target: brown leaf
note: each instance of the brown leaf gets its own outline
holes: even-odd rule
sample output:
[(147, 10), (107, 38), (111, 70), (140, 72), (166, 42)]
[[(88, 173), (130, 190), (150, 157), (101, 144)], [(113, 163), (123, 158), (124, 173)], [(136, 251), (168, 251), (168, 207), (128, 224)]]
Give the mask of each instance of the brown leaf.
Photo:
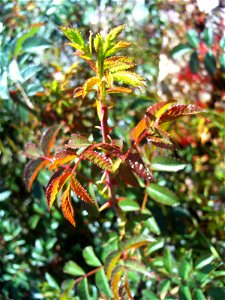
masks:
[(88, 151), (83, 152), (82, 155), (84, 159), (87, 159), (95, 164), (101, 168), (105, 170), (112, 171), (112, 166), (111, 162), (108, 158), (103, 156), (101, 153), (94, 151), (86, 150)]
[(74, 226), (75, 226), (74, 213), (74, 211), (71, 202), (71, 190), (70, 183), (67, 188), (63, 194), (61, 200), (61, 205), (62, 211), (66, 219)]
[(60, 129), (60, 127), (58, 126), (53, 126), (49, 128), (48, 128), (42, 135), (40, 143), (41, 147), (42, 150), (45, 155), (48, 156), (50, 155), (51, 148)]
[(135, 152), (130, 152), (127, 158), (128, 162), (133, 171), (141, 177), (148, 180), (154, 180), (154, 177), (150, 169), (144, 162), (141, 157), (139, 153)]
[(78, 181), (75, 177), (71, 177), (71, 186), (75, 194), (83, 201), (94, 205), (95, 203), (91, 196), (89, 194), (84, 188)]
[(69, 148), (62, 150), (58, 152), (57, 152), (53, 158), (52, 162), (49, 167), (51, 171), (60, 166), (67, 163), (72, 161), (73, 160), (77, 157), (78, 157), (75, 150)]

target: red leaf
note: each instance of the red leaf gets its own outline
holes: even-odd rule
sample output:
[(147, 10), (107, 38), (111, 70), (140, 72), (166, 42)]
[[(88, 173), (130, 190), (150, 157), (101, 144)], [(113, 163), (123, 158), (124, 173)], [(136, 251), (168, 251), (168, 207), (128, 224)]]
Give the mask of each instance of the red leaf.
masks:
[(83, 201), (94, 205), (95, 203), (91, 196), (89, 194), (84, 188), (77, 180), (75, 177), (71, 177), (71, 186), (75, 194)]
[(154, 180), (154, 177), (151, 171), (148, 166), (146, 166), (141, 157), (139, 153), (134, 153), (130, 152), (127, 159), (130, 165), (133, 170), (134, 171), (141, 177), (145, 179), (152, 180)]
[(121, 164), (119, 168), (119, 173), (121, 181), (128, 185), (132, 186), (133, 187), (138, 186), (138, 182), (134, 175), (133, 174), (131, 167), (129, 165)]
[(83, 158), (86, 159), (87, 159), (95, 164), (101, 168), (105, 170), (112, 171), (112, 165), (110, 160), (106, 157), (105, 157), (98, 152), (94, 151), (91, 151), (87, 150), (87, 151), (82, 153)]
[(69, 184), (67, 188), (65, 191), (62, 196), (61, 201), (61, 203), (62, 211), (66, 219), (74, 226), (75, 226), (74, 213), (74, 211), (71, 202), (71, 188)]
[(176, 101), (173, 100), (169, 100), (171, 101), (166, 101), (157, 103), (149, 107), (146, 112), (146, 116), (152, 121), (155, 122), (158, 117), (160, 117), (160, 116), (165, 110), (166, 109), (170, 106)]
[(178, 104), (172, 107), (163, 114), (161, 115), (159, 119), (158, 124), (160, 124), (174, 120), (182, 117), (185, 116), (196, 114), (205, 111), (200, 107), (192, 104), (188, 105), (182, 104)]
[(75, 150), (71, 149), (67, 148), (69, 149), (60, 150), (62, 151), (57, 152), (53, 158), (53, 160), (51, 164), (50, 165), (50, 169), (51, 171), (61, 165), (65, 164), (69, 162), (77, 157), (78, 157)]
[(131, 130), (130, 134), (130, 138), (134, 140), (135, 141), (137, 141), (140, 136), (146, 128), (147, 126), (146, 117), (145, 117), (143, 118), (142, 118), (140, 122)]
[(61, 189), (62, 189), (67, 180), (71, 175), (70, 171), (59, 176), (50, 182), (47, 187), (46, 192), (46, 196), (48, 205), (48, 209), (50, 210), (52, 205)]
[(107, 156), (112, 157), (116, 157), (121, 159), (124, 160), (124, 156), (123, 152), (122, 152), (120, 147), (116, 145), (105, 143), (100, 143), (102, 144), (98, 144), (98, 148), (102, 149), (105, 153), (106, 151)]
[(49, 128), (43, 133), (40, 143), (41, 147), (41, 148), (43, 152), (46, 156), (49, 156), (50, 154), (51, 148), (54, 142), (60, 128), (59, 126), (53, 126)]
[(29, 192), (31, 188), (34, 180), (41, 169), (48, 164), (48, 162), (42, 158), (39, 157), (39, 158), (32, 160), (25, 166), (24, 173), (24, 179), (28, 190)]
[(148, 141), (149, 141), (154, 145), (160, 148), (167, 149), (173, 149), (175, 148), (174, 144), (171, 143), (171, 142), (160, 137), (152, 136), (147, 136)]

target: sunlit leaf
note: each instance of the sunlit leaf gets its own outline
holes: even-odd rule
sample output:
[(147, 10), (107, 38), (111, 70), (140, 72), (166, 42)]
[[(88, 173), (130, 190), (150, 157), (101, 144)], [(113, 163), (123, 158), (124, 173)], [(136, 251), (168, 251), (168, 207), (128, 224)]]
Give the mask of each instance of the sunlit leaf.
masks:
[(138, 139), (144, 131), (146, 129), (147, 125), (146, 118), (142, 118), (140, 122), (131, 130), (130, 134), (130, 138), (134, 140), (135, 141), (139, 140)]
[(184, 257), (186, 258), (184, 258), (180, 261), (178, 271), (179, 269), (179, 274), (183, 280), (187, 280), (189, 278), (191, 270), (192, 270), (192, 264), (190, 260), (191, 259)]
[(168, 108), (169, 107), (175, 102), (174, 100), (171, 100), (167, 101), (156, 103), (149, 107), (146, 111), (146, 117), (149, 118), (150, 122), (148, 122), (148, 126), (152, 126), (155, 122)]
[(109, 280), (111, 277), (111, 275), (113, 270), (117, 264), (119, 260), (122, 253), (122, 251), (118, 250), (116, 250), (112, 252), (106, 257), (105, 263), (104, 267), (105, 265), (106, 274)]
[(113, 42), (126, 27), (126, 25), (124, 24), (119, 26), (118, 26), (110, 30), (110, 31), (106, 36), (105, 41), (106, 39), (106, 43), (111, 42)]
[(206, 299), (203, 292), (202, 291), (202, 290), (197, 288), (197, 289), (194, 290), (194, 299), (197, 300), (206, 300)]
[(170, 157), (156, 156), (152, 159), (151, 164), (152, 171), (153, 170), (158, 171), (175, 172), (179, 171), (184, 169), (187, 165), (175, 159)]
[(160, 186), (154, 183), (152, 183), (148, 188), (147, 186), (147, 191), (150, 197), (157, 202), (166, 205), (173, 206), (178, 204), (179, 202), (179, 201), (176, 195), (166, 187)]
[(90, 195), (84, 188), (77, 180), (75, 177), (71, 177), (71, 185), (72, 189), (77, 196), (83, 201), (94, 205), (95, 203), (91, 196)]
[(122, 200), (118, 203), (118, 204), (122, 211), (128, 212), (131, 211), (138, 211), (140, 210), (140, 206), (139, 205), (136, 201), (131, 199), (126, 199), (126, 198)]
[(197, 31), (196, 31), (192, 29), (190, 30), (186, 33), (186, 37), (189, 45), (192, 47), (197, 49), (199, 45), (199, 40)]
[(89, 291), (88, 282), (87, 278), (83, 278), (83, 280), (78, 283), (77, 287), (78, 291), (79, 299), (91, 299)]
[(164, 264), (167, 271), (171, 274), (173, 270), (173, 260), (170, 248), (168, 247), (166, 247), (164, 251)]
[(101, 154), (99, 152), (87, 150), (87, 151), (82, 154), (84, 159), (87, 159), (98, 166), (99, 167), (105, 170), (112, 171), (112, 165), (110, 160), (106, 157), (105, 157)]
[(94, 252), (94, 250), (92, 246), (88, 246), (84, 248), (82, 252), (86, 263), (91, 266), (96, 267), (98, 267), (102, 265), (100, 261), (97, 257)]
[(125, 270), (124, 266), (116, 266), (112, 273), (111, 282), (111, 286), (113, 295), (113, 299), (116, 300), (120, 300), (121, 298), (119, 294), (119, 287), (121, 280), (121, 279), (124, 274), (124, 270)]
[(118, 81), (126, 84), (131, 85), (135, 87), (142, 86), (144, 86), (143, 80), (140, 76), (135, 73), (130, 72), (126, 71), (121, 71), (119, 72), (113, 73), (112, 75), (115, 81)]
[(61, 199), (61, 205), (62, 211), (64, 215), (65, 218), (74, 226), (75, 226), (74, 213), (74, 211), (71, 202), (71, 189), (69, 184), (67, 188), (64, 192)]
[(107, 50), (105, 54), (105, 57), (109, 57), (109, 56), (113, 55), (119, 51), (130, 46), (131, 44), (131, 42), (121, 41), (120, 41), (117, 43), (112, 47)]
[(40, 157), (40, 152), (38, 148), (34, 143), (30, 142), (28, 142), (25, 146), (24, 154), (28, 157), (31, 158), (35, 158)]
[(67, 143), (66, 147), (76, 149), (85, 147), (83, 148), (85, 148), (91, 145), (91, 142), (89, 142), (88, 138), (85, 137), (81, 135), (77, 134), (72, 134), (71, 139), (70, 138), (68, 145)]
[(81, 276), (85, 274), (84, 270), (76, 263), (72, 261), (68, 261), (65, 265), (63, 269), (63, 272), (67, 274), (77, 276)]
[(103, 150), (107, 155), (107, 156), (111, 157), (115, 157), (119, 158), (123, 160), (124, 159), (124, 155), (120, 147), (116, 145), (112, 144), (105, 143), (101, 143), (97, 145), (98, 147), (99, 148)]
[(51, 287), (55, 290), (60, 290), (60, 288), (57, 282), (56, 281), (50, 274), (46, 273), (45, 272), (45, 277), (50, 287)]
[(24, 179), (28, 190), (29, 192), (32, 186), (33, 182), (35, 179), (40, 170), (45, 167), (48, 163), (47, 161), (42, 158), (36, 158), (38, 159), (31, 160), (26, 166), (24, 170)]
[(133, 91), (131, 89), (123, 87), (114, 87), (110, 89), (108, 89), (105, 91), (109, 94), (120, 93), (132, 93)]
[(125, 241), (124, 242), (122, 245), (122, 249), (126, 249), (127, 250), (132, 248), (136, 248), (136, 249), (140, 247), (145, 246), (155, 241), (155, 239), (153, 237), (145, 235), (138, 235), (130, 238)]
[(46, 156), (49, 156), (50, 154), (51, 149), (53, 144), (60, 129), (60, 127), (56, 125), (49, 128), (43, 133), (41, 138), (40, 145), (43, 152)]
[(92, 90), (94, 86), (101, 82), (101, 79), (97, 77), (92, 77), (88, 79), (83, 86), (83, 97), (90, 91)]
[(78, 157), (76, 153), (76, 150), (68, 148), (63, 150), (62, 150), (56, 153), (52, 160), (52, 162), (49, 167), (51, 171), (60, 166), (72, 161), (73, 160)]
[(48, 185), (46, 189), (46, 196), (48, 205), (48, 209), (50, 210), (52, 205), (61, 189), (62, 189), (68, 179), (71, 175), (70, 171), (65, 173), (59, 176), (53, 180)]
[(81, 34), (78, 29), (74, 28), (66, 27), (67, 26), (62, 26), (58, 28), (65, 34), (68, 39), (72, 41), (72, 46), (82, 51), (85, 44), (84, 40)]
[(95, 280), (96, 284), (102, 294), (103, 292), (107, 297), (112, 298), (112, 294), (107, 278), (103, 269), (101, 269), (96, 273), (95, 278)]
[(146, 267), (146, 265), (141, 262), (137, 260), (131, 259), (127, 259), (124, 264), (124, 265), (128, 270), (136, 272), (144, 275), (151, 278), (153, 277), (153, 275), (148, 267)]
[(179, 289), (179, 293), (180, 299), (185, 300), (192, 300), (191, 292), (189, 286), (188, 286), (184, 284), (183, 284), (181, 285), (180, 285)]
[(133, 171), (139, 175), (141, 177), (145, 179), (152, 180), (154, 180), (154, 177), (150, 169), (144, 162), (141, 157), (139, 153), (134, 153), (130, 152), (127, 158), (128, 161)]

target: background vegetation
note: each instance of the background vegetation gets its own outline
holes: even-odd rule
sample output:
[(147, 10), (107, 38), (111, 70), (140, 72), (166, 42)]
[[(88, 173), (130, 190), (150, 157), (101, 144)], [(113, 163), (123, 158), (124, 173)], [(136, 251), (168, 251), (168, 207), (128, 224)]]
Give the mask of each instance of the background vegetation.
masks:
[[(109, 208), (98, 215), (87, 213), (78, 203), (76, 210), (77, 228), (73, 228), (63, 217), (57, 205), (48, 213), (44, 190), (51, 173), (47, 171), (41, 172), (30, 193), (26, 190), (23, 178), (23, 172), (26, 162), (23, 152), (27, 141), (37, 142), (45, 129), (52, 125), (62, 125), (61, 140), (66, 141), (72, 133), (88, 134), (93, 132), (93, 127), (99, 124), (91, 99), (73, 99), (74, 89), (83, 84), (90, 74), (85, 64), (73, 55), (72, 49), (64, 44), (68, 41), (57, 27), (63, 25), (74, 25), (88, 38), (89, 31), (107, 33), (110, 28), (124, 23), (128, 25), (123, 37), (134, 44), (126, 54), (134, 57), (138, 65), (137, 73), (147, 80), (147, 87), (128, 95), (116, 96), (116, 105), (109, 117), (114, 137), (127, 142), (130, 129), (142, 118), (147, 107), (159, 101), (175, 99), (180, 103), (197, 104), (207, 109), (206, 113), (177, 122), (168, 129), (179, 145), (177, 151), (149, 149), (156, 151), (155, 156), (171, 157), (155, 167), (154, 175), (158, 184), (173, 191), (179, 201), (179, 206), (167, 206), (155, 201), (140, 188), (128, 188), (121, 193), (121, 206), (128, 220), (126, 228), (130, 235), (142, 233), (156, 239), (146, 249), (150, 259), (144, 263), (148, 270), (139, 273), (134, 269), (129, 274), (131, 293), (138, 299), (224, 299), (224, 220), (224, 128), (225, 40), (220, 8), (215, 9), (211, 16), (199, 11), (195, 1), (84, 1), (68, 0), (54, 1), (2, 0), (0, 7), (0, 106), (1, 121), (0, 134), (1, 167), (0, 180), (0, 258), (0, 291), (2, 299), (112, 299), (112, 294), (103, 270), (83, 280), (77, 279), (103, 264), (108, 253), (116, 249), (118, 244), (118, 229), (113, 211)], [(97, 170), (86, 167), (83, 182), (90, 192), (104, 202), (94, 183), (85, 179), (95, 175)], [(143, 205), (148, 210), (148, 214), (143, 214)]]

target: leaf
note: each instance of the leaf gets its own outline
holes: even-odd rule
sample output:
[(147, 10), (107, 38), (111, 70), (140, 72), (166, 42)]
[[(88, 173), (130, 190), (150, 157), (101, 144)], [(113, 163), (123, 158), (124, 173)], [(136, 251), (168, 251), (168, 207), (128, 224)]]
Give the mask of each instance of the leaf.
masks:
[(131, 271), (133, 271), (141, 274), (151, 278), (153, 277), (153, 275), (147, 266), (139, 261), (132, 259), (126, 259), (125, 263), (124, 264), (126, 268), (127, 269)]
[(81, 276), (85, 274), (84, 270), (76, 263), (72, 261), (68, 261), (65, 265), (63, 269), (63, 272), (67, 274), (77, 276)]
[(203, 292), (201, 292), (203, 291), (199, 289), (195, 289), (194, 292), (194, 299), (197, 300), (206, 300), (206, 299)]
[(150, 197), (157, 202), (166, 205), (171, 206), (178, 205), (179, 203), (179, 201), (176, 195), (167, 188), (165, 187), (160, 186), (156, 184), (152, 183), (148, 188), (147, 186), (147, 191)]
[(191, 292), (189, 287), (186, 285), (180, 285), (179, 289), (179, 293), (180, 299), (185, 300), (192, 300)]
[(144, 81), (140, 76), (135, 73), (130, 72), (126, 71), (119, 71), (121, 72), (113, 73), (112, 75), (115, 81), (118, 81), (126, 84), (131, 85), (135, 87), (142, 86), (144, 86), (143, 81)]
[(77, 180), (75, 177), (71, 177), (71, 186), (74, 192), (77, 196), (78, 197), (83, 201), (94, 205), (95, 203), (91, 196), (89, 194)]
[(29, 192), (32, 186), (33, 182), (35, 179), (40, 170), (48, 164), (48, 162), (42, 158), (39, 158), (32, 160), (25, 166), (24, 173), (24, 178), (26, 186)]
[(217, 68), (216, 63), (216, 59), (213, 53), (212, 52), (208, 52), (205, 57), (204, 60), (204, 64), (206, 69), (209, 74), (213, 76), (216, 72)]
[(98, 267), (102, 265), (100, 261), (95, 254), (92, 246), (87, 246), (89, 247), (85, 247), (85, 249), (83, 249), (82, 253), (86, 263), (91, 266), (96, 267)]
[(173, 263), (171, 251), (169, 247), (166, 247), (164, 251), (164, 262), (165, 268), (169, 274), (172, 274), (173, 270)]
[(65, 146), (68, 148), (76, 149), (81, 148), (85, 148), (91, 145), (91, 143), (87, 140), (89, 139), (85, 137), (78, 134), (72, 134), (71, 139), (70, 139), (68, 144)]
[(206, 266), (210, 264), (215, 258), (212, 254), (211, 256), (204, 256), (199, 258), (195, 264), (195, 269), (199, 269), (197, 270), (201, 269)]
[(152, 170), (159, 171), (172, 172), (176, 172), (184, 169), (187, 165), (175, 159), (170, 157), (156, 156), (152, 159), (151, 164), (151, 166)]
[(5, 71), (1, 74), (0, 75), (0, 85), (1, 87), (0, 92), (0, 96), (2, 99), (6, 99), (9, 100), (10, 98), (8, 88), (8, 84), (7, 75), (8, 77), (7, 71)]
[(219, 54), (219, 60), (222, 71), (225, 73), (225, 54), (221, 54), (220, 56)]
[(113, 46), (113, 47), (108, 49), (105, 54), (105, 57), (108, 57), (113, 55), (117, 52), (125, 48), (129, 47), (129, 46), (133, 43), (124, 41), (120, 41)]
[(83, 97), (85, 97), (87, 93), (93, 89), (93, 87), (101, 82), (101, 79), (97, 77), (92, 77), (88, 79), (83, 86)]
[(223, 35), (223, 36), (220, 40), (220, 46), (223, 51), (225, 51), (225, 35)]
[(53, 158), (52, 157), (52, 162), (49, 167), (51, 171), (60, 166), (72, 161), (73, 160), (78, 157), (75, 150), (68, 148), (57, 152)]
[(112, 273), (111, 282), (111, 286), (113, 295), (113, 299), (116, 300), (120, 300), (121, 298), (119, 294), (119, 287), (121, 280), (121, 278), (124, 274), (124, 266), (116, 266)]
[(103, 53), (103, 39), (101, 35), (101, 34), (98, 33), (94, 39), (94, 47), (97, 54), (98, 52), (98, 56), (101, 57)]
[(204, 42), (208, 45), (207, 46), (211, 47), (213, 42), (213, 28), (209, 27), (207, 29), (206, 27), (203, 33), (203, 38)]
[(38, 52), (45, 49), (53, 47), (52, 46), (52, 45), (49, 41), (44, 38), (40, 37), (31, 37), (27, 39), (26, 39), (23, 44), (22, 47), (23, 51), (31, 53)]
[(133, 186), (133, 187), (138, 186), (138, 182), (135, 176), (134, 176), (131, 168), (130, 165), (122, 164), (119, 167), (119, 173), (121, 181), (128, 185)]
[(17, 39), (15, 48), (14, 52), (14, 56), (17, 57), (19, 54), (21, 50), (22, 46), (25, 41), (26, 40), (36, 34), (39, 29), (38, 27), (33, 27), (35, 28), (31, 28), (28, 32), (25, 33)]
[(29, 142), (25, 145), (25, 149), (24, 153), (27, 157), (31, 158), (35, 158), (40, 157), (40, 153), (38, 148), (34, 143), (30, 142)]
[(107, 155), (107, 156), (112, 157), (116, 157), (122, 159), (120, 160), (124, 160), (124, 155), (119, 146), (112, 144), (105, 143), (101, 143), (97, 145), (97, 147), (103, 150)]
[(200, 107), (193, 104), (185, 105), (187, 104), (178, 104), (173, 106), (160, 116), (158, 123), (159, 125), (163, 123), (168, 122), (175, 120), (184, 116), (193, 115), (198, 113), (203, 112), (203, 109)]
[(11, 191), (7, 190), (6, 191), (0, 192), (0, 202), (2, 202), (9, 198), (12, 193)]
[(105, 157), (99, 153), (95, 151), (92, 151), (88, 150), (82, 153), (82, 157), (85, 159), (87, 159), (98, 166), (99, 167), (105, 170), (111, 171), (112, 173), (112, 165), (110, 160), (106, 157)]
[(112, 274), (113, 269), (114, 269), (118, 262), (122, 253), (122, 251), (118, 250), (116, 250), (110, 253), (109, 254), (106, 258), (105, 263), (105, 268), (106, 274), (108, 279), (110, 279)]
[[(159, 287), (160, 299), (164, 299), (169, 289), (170, 289), (171, 283), (170, 279), (164, 279), (166, 280), (162, 280), (159, 285)], [(184, 299), (182, 298), (181, 298), (182, 300)]]
[(199, 69), (200, 64), (199, 63), (198, 55), (196, 51), (194, 51), (191, 55), (189, 64), (190, 66), (191, 72), (195, 74), (197, 74), (197, 73)]
[(123, 200), (118, 203), (118, 204), (122, 211), (128, 212), (133, 211), (138, 211), (140, 210), (140, 206), (139, 205), (135, 200), (129, 199), (123, 199)]
[(115, 73), (121, 71), (128, 70), (134, 67), (136, 65), (133, 63), (114, 63), (114, 66), (111, 66), (109, 69), (110, 73)]
[(119, 93), (131, 93), (134, 91), (128, 88), (122, 87), (114, 87), (109, 89), (108, 90), (107, 88), (106, 93), (110, 94)]
[(157, 120), (168, 108), (169, 107), (176, 101), (172, 100), (168, 100), (170, 101), (165, 101), (157, 103), (156, 103), (151, 106), (146, 110), (146, 114), (145, 114), (148, 119), (152, 122), (148, 123), (147, 122), (147, 127), (152, 126), (155, 124), (157, 125)]
[(43, 152), (46, 156), (49, 156), (50, 154), (51, 149), (53, 144), (60, 129), (60, 127), (58, 126), (53, 126), (49, 128), (42, 134), (42, 135), (40, 143), (41, 148)]
[(83, 38), (81, 34), (78, 29), (74, 28), (67, 27), (65, 26), (61, 26), (60, 29), (71, 42), (72, 40), (72, 44), (70, 44), (70, 45), (79, 50), (83, 50), (84, 48), (85, 43)]
[(69, 184), (67, 188), (64, 192), (61, 199), (61, 205), (62, 211), (64, 215), (65, 218), (74, 226), (75, 226), (74, 213), (74, 211), (71, 202), (71, 188)]
[(124, 285), (125, 290), (127, 294), (129, 300), (134, 300), (133, 296), (132, 296), (128, 280), (128, 278), (127, 274), (125, 274)]
[(128, 162), (129, 162), (130, 166), (135, 173), (137, 173), (140, 177), (145, 179), (148, 180), (154, 180), (154, 177), (150, 169), (143, 161), (139, 153), (130, 152), (127, 158)]
[(91, 299), (88, 286), (88, 282), (87, 278), (85, 278), (77, 285), (78, 291), (79, 299)]
[(104, 69), (109, 69), (115, 66), (115, 64), (126, 63), (132, 63), (134, 62), (133, 58), (125, 56), (111, 56), (113, 57), (106, 58), (104, 61)]
[(107, 297), (112, 298), (112, 294), (107, 278), (103, 269), (101, 269), (96, 273), (95, 278), (96, 285), (101, 293), (105, 294)]
[(71, 173), (70, 172), (66, 172), (52, 180), (48, 185), (46, 189), (46, 196), (48, 205), (48, 209), (50, 210), (52, 205), (54, 202), (58, 194), (65, 184), (68, 179), (71, 175)]
[(60, 288), (58, 284), (54, 278), (48, 273), (45, 273), (45, 277), (50, 287), (51, 287), (55, 290), (58, 290), (59, 292)]
[(189, 30), (186, 35), (187, 40), (189, 45), (192, 47), (197, 49), (199, 45), (199, 41), (198, 34), (195, 30), (191, 29), (193, 30)]
[(128, 239), (122, 243), (122, 247), (120, 247), (124, 250), (128, 250), (132, 248), (139, 248), (139, 247), (148, 245), (148, 244), (153, 242), (156, 240), (153, 237), (141, 234), (141, 235), (134, 236)]
[(173, 149), (178, 148), (178, 146), (173, 140), (168, 133), (158, 128), (154, 128), (154, 130), (153, 131), (149, 130), (150, 134), (146, 135), (147, 140), (151, 142), (152, 144), (157, 146), (158, 147), (166, 149)]
[(174, 59), (176, 59), (185, 54), (191, 51), (192, 49), (191, 47), (186, 44), (180, 44), (178, 45), (172, 49), (171, 54)]
[(9, 67), (9, 76), (12, 81), (15, 82), (20, 81), (18, 82), (23, 82), (24, 80), (21, 75), (21, 74), (17, 61), (14, 59), (10, 62)]
[(139, 140), (138, 139), (147, 127), (147, 125), (146, 118), (142, 118), (140, 122), (131, 130), (130, 134), (130, 138), (135, 141)]
[(183, 280), (187, 280), (189, 278), (191, 270), (192, 270), (192, 265), (190, 261), (191, 260), (187, 258), (183, 258), (180, 262), (179, 267), (179, 274)]
[(126, 25), (124, 24), (119, 26), (118, 26), (114, 28), (111, 30), (110, 31), (106, 36), (105, 41), (106, 39), (106, 44), (114, 41), (119, 35), (126, 27)]

